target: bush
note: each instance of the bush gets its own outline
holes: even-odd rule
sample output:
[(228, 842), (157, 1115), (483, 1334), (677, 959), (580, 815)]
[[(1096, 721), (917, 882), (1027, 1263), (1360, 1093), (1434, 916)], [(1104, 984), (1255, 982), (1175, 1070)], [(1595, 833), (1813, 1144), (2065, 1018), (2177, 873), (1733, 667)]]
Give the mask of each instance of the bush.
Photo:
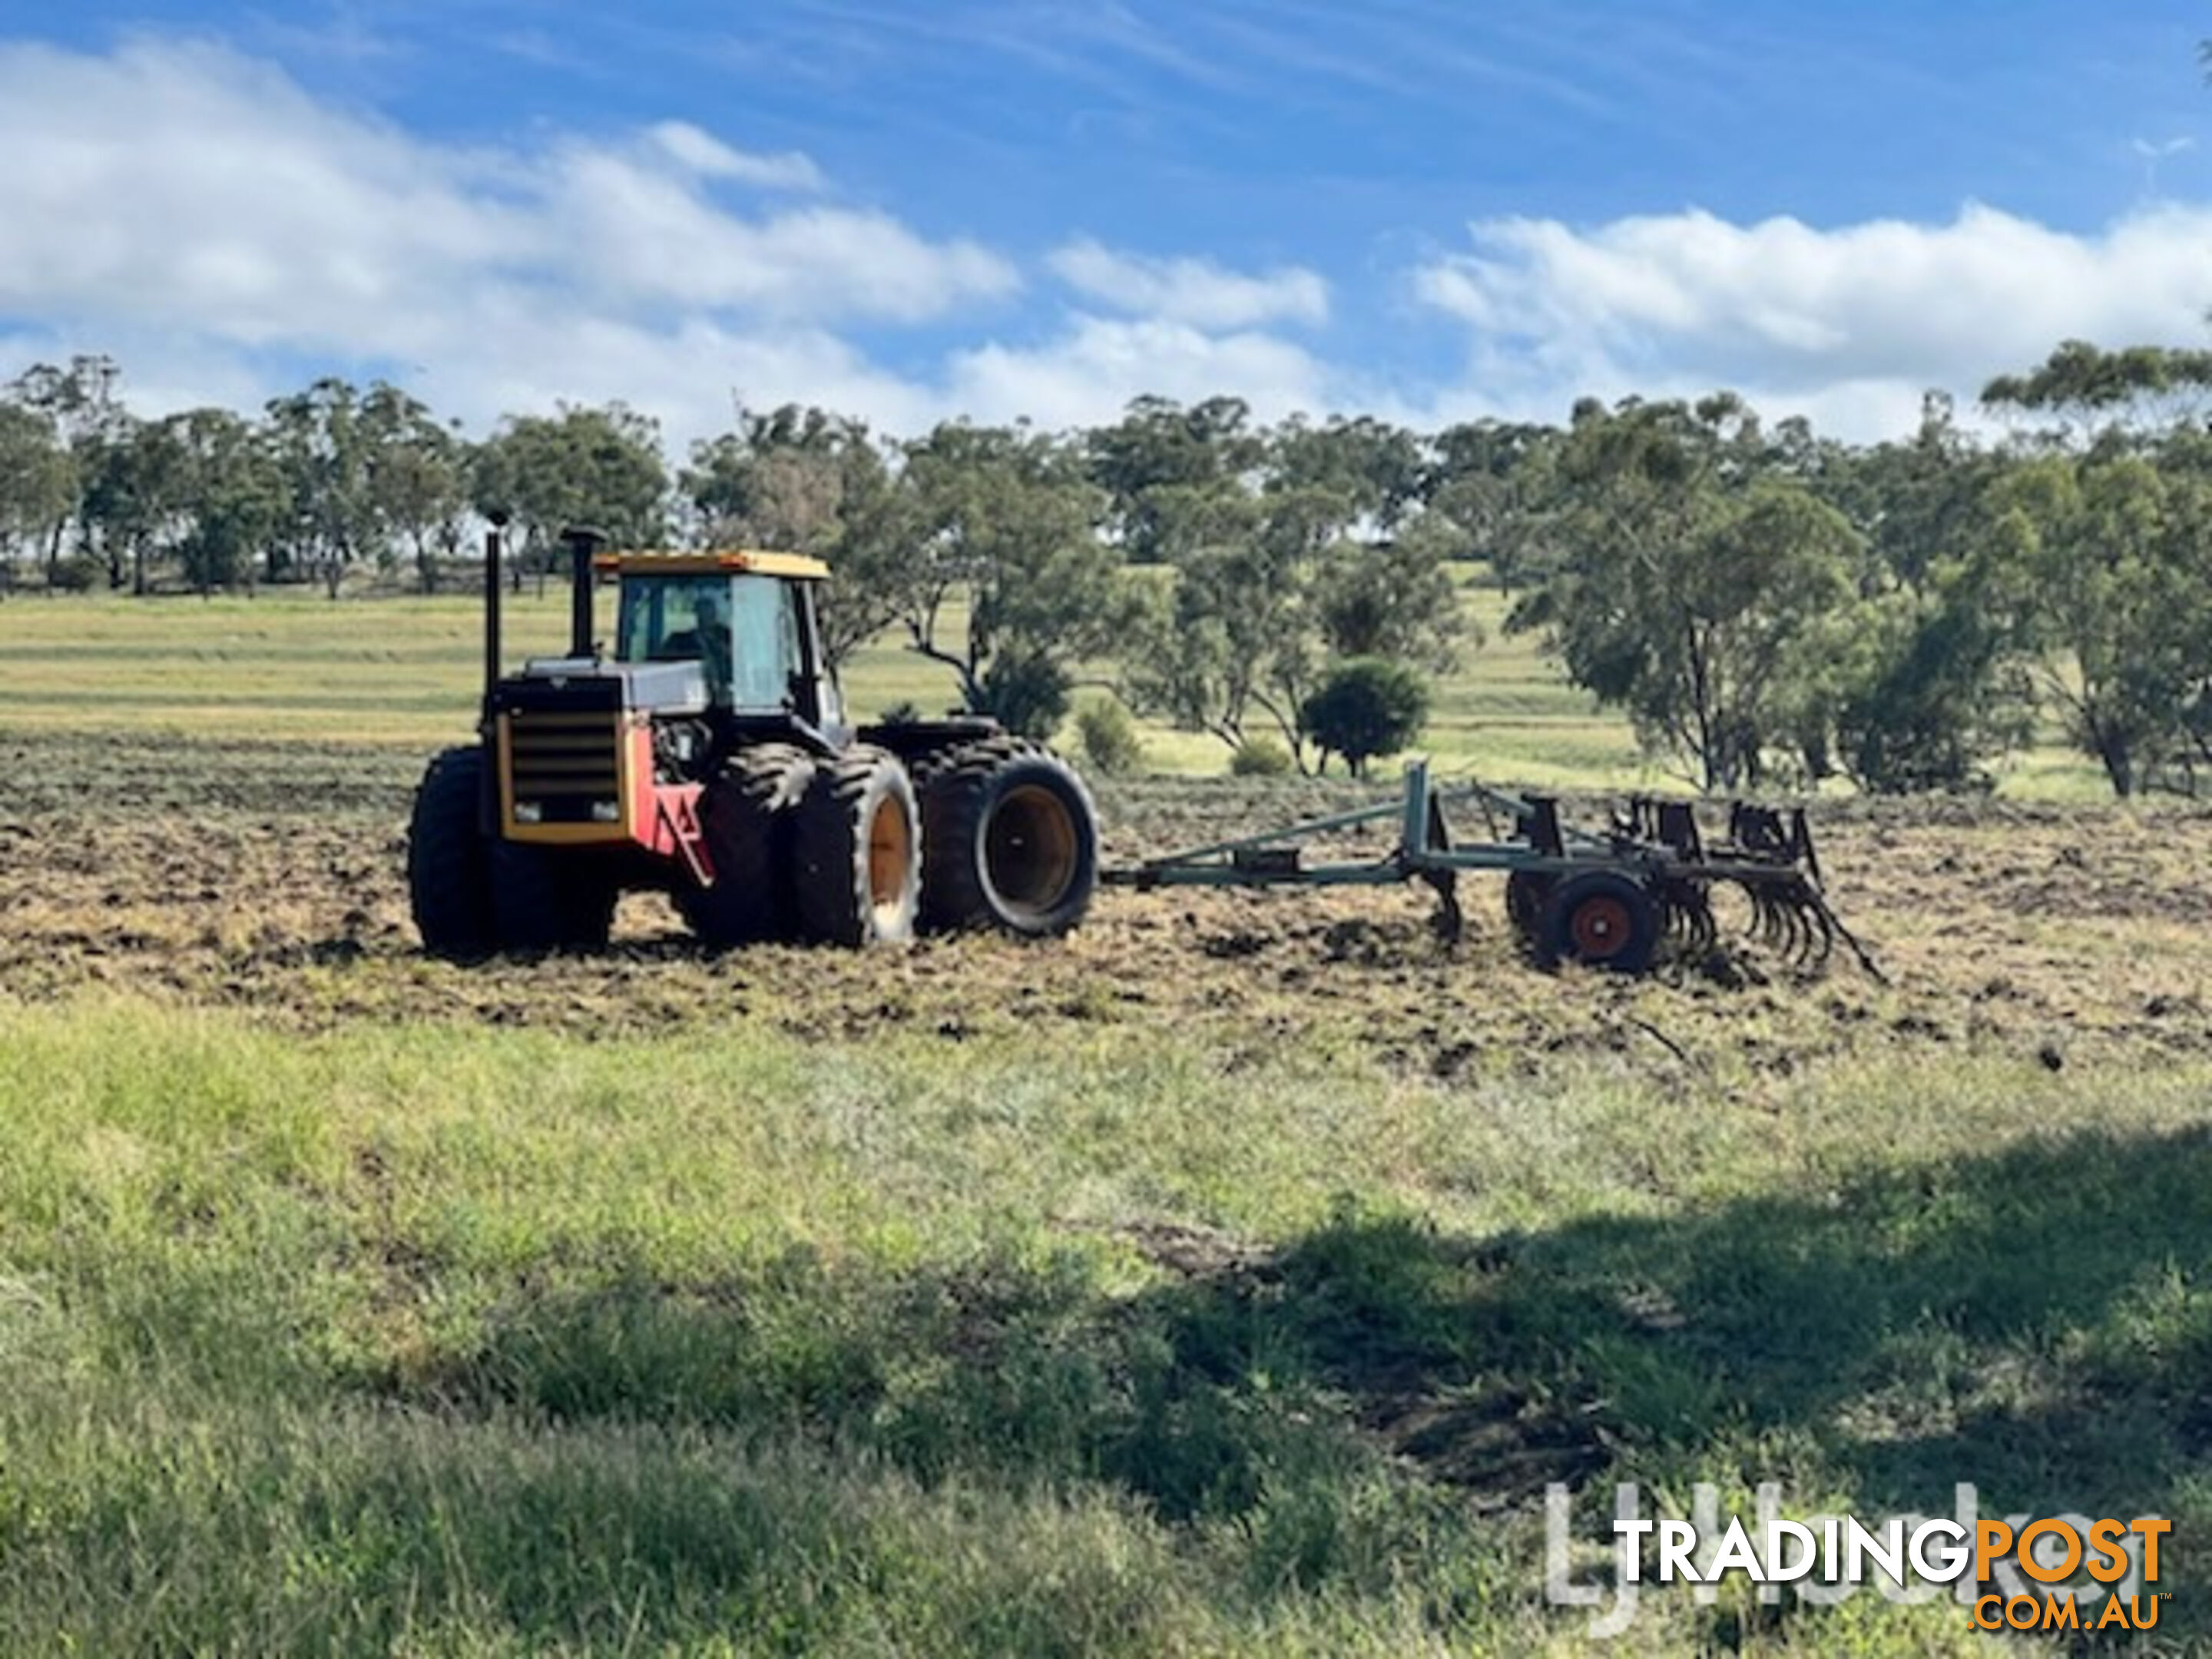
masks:
[(1280, 743), (1272, 738), (1256, 737), (1246, 740), (1237, 747), (1231, 758), (1230, 769), (1232, 775), (1240, 777), (1279, 777), (1289, 775), (1294, 769), (1294, 760), (1288, 750)]
[(1072, 687), (1068, 674), (1059, 664), (1042, 655), (1008, 654), (994, 659), (981, 677), (978, 711), (995, 717), (1011, 732), (1041, 742), (1048, 741), (1069, 709)]
[(1333, 671), (1304, 704), (1301, 714), (1308, 731), (1324, 752), (1343, 755), (1354, 777), (1364, 776), (1370, 759), (1397, 753), (1413, 741), (1426, 721), (1429, 701), (1427, 687), (1421, 676), (1406, 664), (1386, 659), (1365, 658), (1349, 660)]
[(1127, 710), (1116, 700), (1090, 704), (1079, 713), (1076, 722), (1082, 756), (1088, 765), (1103, 776), (1126, 775), (1141, 770), (1145, 763), (1144, 749), (1134, 722)]
[(106, 576), (106, 567), (100, 559), (89, 554), (79, 553), (61, 560), (51, 568), (49, 586), (54, 591), (74, 593), (87, 592), (103, 584)]

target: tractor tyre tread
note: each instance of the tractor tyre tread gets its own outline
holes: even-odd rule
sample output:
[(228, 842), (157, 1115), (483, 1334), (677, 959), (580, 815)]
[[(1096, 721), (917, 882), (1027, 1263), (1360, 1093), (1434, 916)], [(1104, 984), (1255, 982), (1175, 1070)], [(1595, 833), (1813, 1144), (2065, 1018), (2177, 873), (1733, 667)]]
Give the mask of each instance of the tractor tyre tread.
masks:
[[(927, 876), (922, 894), (922, 923), (927, 930), (941, 933), (994, 927), (1023, 937), (1054, 937), (1067, 933), (1082, 921), (1096, 889), (1097, 868), (1097, 811), (1088, 787), (1069, 764), (1044, 745), (1008, 733), (959, 744), (933, 753), (918, 769)], [(1036, 787), (1053, 797), (1066, 816), (1072, 864), (1060, 889), (1040, 902), (1017, 902), (1000, 890), (989, 869), (991, 819), (1012, 791)]]
[[(858, 744), (821, 762), (796, 813), (792, 889), (800, 936), (807, 941), (852, 948), (906, 943), (914, 933), (925, 860), (920, 814), (911, 774), (895, 754), (873, 745)], [(896, 888), (890, 898), (879, 898), (871, 838), (878, 811), (895, 799), (904, 817), (905, 849), (902, 865), (891, 874)]]
[(619, 890), (607, 871), (588, 855), (534, 844), (501, 841), (489, 848), (492, 908), (497, 946), (503, 951), (524, 953), (604, 951), (609, 941)]
[(687, 888), (678, 893), (678, 907), (697, 935), (712, 947), (722, 948), (758, 942), (788, 940), (796, 929), (790, 891), (795, 812), (815, 780), (817, 763), (812, 755), (795, 744), (769, 742), (745, 745), (732, 754), (700, 797), (701, 829), (715, 879), (708, 889)]
[(432, 758), (417, 788), (410, 814), (406, 864), (411, 915), (425, 950), (433, 956), (463, 962), (480, 960), (492, 953), (495, 945), (488, 849), (479, 821), (485, 755), (480, 744), (448, 748)]

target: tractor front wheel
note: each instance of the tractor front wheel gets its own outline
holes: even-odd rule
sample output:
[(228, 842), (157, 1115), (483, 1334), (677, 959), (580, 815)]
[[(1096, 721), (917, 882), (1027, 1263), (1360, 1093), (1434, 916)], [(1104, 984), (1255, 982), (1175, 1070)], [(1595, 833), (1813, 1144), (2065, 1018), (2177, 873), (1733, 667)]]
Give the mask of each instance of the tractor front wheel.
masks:
[(450, 748), (432, 758), (416, 793), (408, 834), (407, 872), (412, 918), (427, 952), (455, 961), (476, 961), (489, 955), (495, 946), (487, 845), (479, 825), (485, 763), (481, 745)]
[(619, 891), (613, 880), (588, 856), (526, 843), (499, 842), (489, 848), (490, 887), (498, 948), (509, 951), (598, 951), (607, 946)]
[(877, 747), (860, 745), (820, 763), (796, 816), (793, 895), (800, 931), (808, 940), (850, 947), (904, 943), (912, 938), (920, 896), (924, 858), (914, 787), (906, 769), (896, 757)]

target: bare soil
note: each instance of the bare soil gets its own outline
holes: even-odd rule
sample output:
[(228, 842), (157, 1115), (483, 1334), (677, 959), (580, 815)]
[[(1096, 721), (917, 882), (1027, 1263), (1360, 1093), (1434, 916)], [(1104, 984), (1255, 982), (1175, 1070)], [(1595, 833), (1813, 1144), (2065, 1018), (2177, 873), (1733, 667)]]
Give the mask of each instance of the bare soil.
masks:
[[(2212, 813), (2185, 809), (2063, 808), (1948, 800), (1823, 804), (1814, 816), (1833, 907), (1873, 949), (1892, 982), (1880, 985), (1840, 953), (1810, 975), (1746, 940), (1717, 962), (1669, 964), (1647, 981), (1533, 969), (1506, 927), (1497, 878), (1462, 883), (1468, 927), (1455, 948), (1435, 937), (1425, 888), (1247, 892), (1104, 890), (1080, 932), (1049, 945), (963, 937), (877, 955), (768, 948), (714, 957), (697, 949), (659, 896), (625, 899), (613, 948), (604, 954), (455, 968), (422, 957), (408, 920), (403, 872), (404, 821), (420, 757), (386, 749), (0, 738), (12, 789), (0, 812), (0, 995), (45, 1000), (106, 986), (189, 1004), (241, 1006), (287, 1027), (314, 1029), (359, 1019), (483, 1021), (599, 1034), (765, 1020), (810, 1038), (903, 1029), (954, 1041), (989, 1035), (1058, 1036), (1169, 1025), (1215, 1044), (1229, 1066), (1271, 1047), (1307, 1041), (1354, 1043), (1406, 1068), (1445, 1079), (1532, 1065), (1559, 1054), (1616, 1054), (1648, 1070), (1749, 1084), (1878, 1047), (1995, 1052), (2058, 1068), (2186, 1058), (2212, 1048)], [(1115, 862), (1373, 798), (1350, 787), (1174, 781), (1101, 787), (1108, 855)]]

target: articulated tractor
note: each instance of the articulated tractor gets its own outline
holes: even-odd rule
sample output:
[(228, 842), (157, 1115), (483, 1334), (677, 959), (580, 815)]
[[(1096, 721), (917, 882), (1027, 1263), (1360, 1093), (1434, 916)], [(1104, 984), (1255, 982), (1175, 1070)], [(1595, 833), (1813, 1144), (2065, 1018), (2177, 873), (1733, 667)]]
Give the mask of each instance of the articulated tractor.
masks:
[[(495, 526), (485, 543), (485, 690), (477, 741), (437, 755), (418, 787), (410, 825), (407, 869), (414, 920), (427, 950), (464, 961), (505, 951), (587, 950), (605, 945), (621, 893), (657, 889), (702, 941), (717, 947), (776, 940), (860, 946), (903, 942), (919, 927), (1056, 936), (1083, 919), (1097, 882), (1097, 831), (1091, 795), (1064, 761), (982, 716), (852, 726), (821, 650), (816, 599), (830, 572), (818, 560), (769, 551), (605, 552), (598, 532), (571, 530), (572, 605), (568, 652), (504, 673), (501, 653), (501, 531)], [(611, 649), (594, 639), (594, 576), (612, 580), (620, 598)]]

